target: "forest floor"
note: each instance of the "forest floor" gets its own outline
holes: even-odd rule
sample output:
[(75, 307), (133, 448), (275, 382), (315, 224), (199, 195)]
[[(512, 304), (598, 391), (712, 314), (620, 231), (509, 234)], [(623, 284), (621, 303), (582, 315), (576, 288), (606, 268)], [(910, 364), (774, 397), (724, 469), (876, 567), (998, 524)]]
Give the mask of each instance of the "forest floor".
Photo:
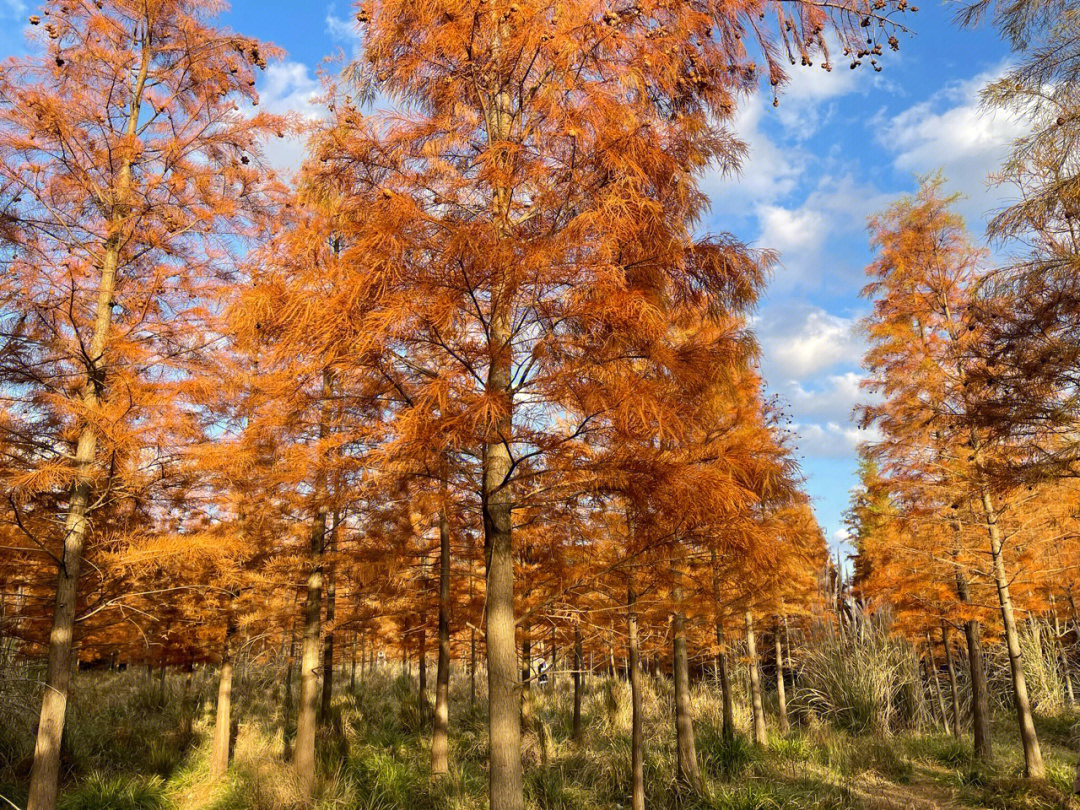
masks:
[[(1076, 755), (1071, 738), (1077, 717), (1042, 717), (1037, 722), (1049, 776), (1035, 785), (1021, 778), (1022, 763), (1015, 727), (1004, 711), (995, 716), (993, 767), (974, 767), (969, 744), (942, 733), (853, 734), (818, 722), (805, 723), (787, 735), (771, 734), (769, 746), (759, 749), (744, 741), (748, 719), (745, 706), (737, 705), (736, 720), (745, 733), (732, 744), (725, 744), (714, 721), (720, 712), (712, 686), (699, 685), (693, 699), (698, 755), (707, 784), (703, 796), (680, 795), (673, 778), (674, 742), (671, 694), (665, 682), (648, 679), (645, 697), (646, 731), (645, 780), (649, 810), (750, 810), (772, 808), (816, 808), (842, 810), (898, 810), (902, 808), (1080, 808), (1070, 792)], [(245, 678), (235, 685), (235, 747), (228, 776), (212, 784), (207, 767), (213, 710), (213, 672), (199, 674), (185, 700), (183, 675), (173, 675), (166, 683), (139, 673), (80, 673), (65, 735), (63, 810), (289, 810), (304, 807), (283, 754), (281, 674)], [(455, 678), (451, 694), (451, 775), (433, 781), (428, 772), (429, 730), (413, 681), (387, 673), (358, 680), (352, 689), (346, 676), (319, 741), (321, 772), (317, 809), (324, 810), (481, 810), (486, 804), (486, 729), (482, 702), (470, 705), (467, 680)], [(624, 682), (593, 679), (584, 701), (584, 743), (571, 741), (571, 691), (567, 680), (556, 689), (534, 689), (532, 727), (525, 735), (526, 792), (529, 810), (618, 810), (629, 806), (629, 694)], [(32, 728), (30, 711), (11, 712), (11, 693), (0, 698), (0, 795), (16, 807), (24, 807)]]

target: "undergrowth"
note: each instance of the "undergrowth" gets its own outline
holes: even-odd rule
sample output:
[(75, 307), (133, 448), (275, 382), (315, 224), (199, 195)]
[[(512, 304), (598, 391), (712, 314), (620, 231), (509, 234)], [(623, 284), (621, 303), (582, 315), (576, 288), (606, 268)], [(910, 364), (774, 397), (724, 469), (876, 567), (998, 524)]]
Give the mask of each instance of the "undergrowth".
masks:
[[(384, 810), (482, 810), (486, 807), (487, 769), (486, 707), (482, 696), (470, 703), (467, 680), (459, 675), (452, 680), (450, 774), (433, 779), (429, 773), (429, 731), (415, 682), (388, 667), (340, 690), (318, 742), (320, 774), (314, 805), (304, 796), (283, 753), (280, 681), (268, 676), (238, 675), (235, 690), (236, 739), (229, 771), (218, 783), (210, 780), (208, 763), (213, 711), (213, 673), (175, 674), (163, 681), (140, 672), (79, 673), (64, 748), (60, 810)], [(907, 722), (902, 693), (894, 690), (885, 723), (868, 719), (865, 708), (852, 713), (803, 706), (793, 712), (794, 726), (790, 734), (771, 733), (767, 746), (754, 746), (749, 737), (749, 712), (739, 680), (735, 737), (725, 739), (720, 727), (721, 703), (709, 679), (696, 683), (692, 696), (698, 757), (706, 788), (697, 795), (676, 784), (672, 689), (666, 678), (644, 678), (646, 806), (653, 810), (731, 810), (781, 808), (981, 807), (1080, 810), (1070, 795), (1075, 755), (1070, 749), (1075, 718), (1065, 714), (1037, 718), (1049, 775), (1045, 782), (1031, 783), (1021, 777), (1022, 760), (1010, 715), (994, 717), (994, 761), (989, 767), (975, 764), (969, 742)], [(628, 808), (630, 795), (630, 695), (621, 680), (589, 678), (583, 704), (583, 738), (579, 744), (572, 737), (572, 696), (568, 677), (556, 685), (532, 691), (532, 724), (523, 737), (524, 791), (529, 810), (584, 810)], [(20, 809), (24, 807), (33, 729), (0, 724), (0, 795)], [(817, 679), (818, 701), (843, 697), (837, 688), (828, 693)]]

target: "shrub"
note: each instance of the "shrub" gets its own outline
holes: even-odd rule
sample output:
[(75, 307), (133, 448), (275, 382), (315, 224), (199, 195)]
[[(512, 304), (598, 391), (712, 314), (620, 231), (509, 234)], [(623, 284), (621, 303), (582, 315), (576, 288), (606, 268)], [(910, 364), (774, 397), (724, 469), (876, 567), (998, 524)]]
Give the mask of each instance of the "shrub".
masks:
[(58, 802), (58, 810), (166, 810), (171, 807), (160, 777), (142, 778), (116, 775), (110, 776), (93, 773), (72, 790), (65, 793)]
[(857, 733), (873, 732), (885, 733), (901, 726), (914, 724), (925, 711), (919, 675), (909, 646), (890, 637), (884, 620), (865, 620), (857, 631), (839, 632), (827, 627), (816, 644), (804, 650), (792, 701), (797, 708), (807, 711), (844, 729)]

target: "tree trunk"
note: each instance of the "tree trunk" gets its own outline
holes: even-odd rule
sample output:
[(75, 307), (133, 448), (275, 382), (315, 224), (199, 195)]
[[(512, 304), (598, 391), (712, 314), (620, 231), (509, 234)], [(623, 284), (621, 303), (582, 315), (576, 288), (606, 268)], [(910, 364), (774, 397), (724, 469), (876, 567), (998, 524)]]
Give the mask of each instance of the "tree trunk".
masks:
[[(336, 589), (335, 566), (332, 560), (326, 570), (326, 630), (324, 637), (323, 657), (322, 666), (323, 676), (319, 716), (321, 724), (326, 725), (330, 722), (330, 717), (334, 678), (334, 651), (335, 637), (334, 626), (336, 607)], [(326, 544), (328, 551), (332, 554), (335, 549), (339, 518), (335, 511)]]
[(315, 756), (316, 714), (318, 697), (319, 649), (323, 578), (322, 555), (325, 538), (327, 512), (325, 506), (319, 506), (315, 519), (310, 540), (311, 568), (308, 578), (301, 652), (300, 694), (294, 754), (294, 768), (302, 786), (308, 794), (313, 790), (315, 781)]
[[(315, 784), (315, 744), (319, 690), (320, 641), (323, 581), (323, 558), (326, 548), (328, 511), (325, 473), (320, 468), (316, 476), (313, 501), (315, 510), (310, 536), (310, 570), (307, 582), (301, 657), (300, 693), (294, 754), (294, 768), (302, 789), (309, 795), (313, 792)], [(332, 387), (332, 373), (328, 368), (323, 370), (321, 391), (322, 397), (319, 426), (319, 439), (323, 439), (327, 436), (329, 417), (329, 398)]]
[(726, 640), (722, 620), (718, 619), (716, 623), (716, 633), (718, 649), (717, 658), (717, 666), (722, 698), (722, 735), (724, 740), (730, 743), (735, 737), (733, 693), (726, 654)]
[[(97, 446), (97, 429), (91, 422), (81, 427), (74, 456), (74, 478), (69, 497), (49, 642), (45, 684), (37, 730), (26, 810), (54, 810), (57, 799), (61, 749), (73, 660), (72, 652), (79, 572), (88, 532), (93, 488), (93, 471)], [(82, 405), (85, 413), (94, 414), (100, 409), (106, 386), (106, 356), (123, 235), (121, 229), (129, 214), (127, 203), (131, 188), (133, 164), (131, 156), (123, 156), (119, 165), (115, 182), (115, 203), (109, 213), (108, 232), (104, 243), (92, 335), (85, 353), (86, 376), (83, 382)], [(140, 43), (140, 66), (131, 94), (125, 139), (132, 144), (136, 136), (152, 56), (150, 38), (144, 30)]]
[(418, 617), (420, 624), (418, 646), (418, 689), (420, 701), (420, 707), (421, 717), (425, 722), (428, 714), (429, 706), (427, 687), (427, 668), (426, 645), (426, 626), (423, 622), (423, 617)]
[(786, 612), (783, 617), (784, 635), (784, 641), (786, 652), (787, 671), (794, 674), (794, 669), (792, 661), (791, 648), (791, 642), (789, 630), (789, 625)]
[[(990, 730), (988, 695), (988, 687), (981, 645), (981, 625), (977, 619), (970, 619), (964, 623), (965, 638), (967, 643), (970, 678), (973, 741), (974, 753), (979, 760), (985, 763), (989, 763), (992, 753)], [(955, 569), (958, 596), (961, 604), (971, 606), (970, 590), (966, 576), (960, 566), (956, 564)]]
[(645, 810), (643, 763), (643, 713), (640, 664), (638, 642), (638, 619), (636, 611), (636, 596), (632, 582), (628, 586), (628, 645), (629, 677), (632, 700), (632, 805), (632, 810)]
[(962, 736), (959, 693), (955, 668), (948, 636), (946, 623), (943, 619), (941, 623), (942, 640), (946, 658), (947, 668), (949, 678), (952, 707), (952, 733), (957, 740)]
[(939, 710), (942, 729), (947, 732), (949, 727), (948, 716), (940, 683), (938, 669), (935, 658), (932, 637), (927, 629), (926, 633), (927, 649), (927, 664), (931, 690)]
[(689, 678), (685, 615), (682, 611), (682, 594), (681, 587), (677, 585), (673, 594), (677, 612), (673, 616), (673, 671), (676, 717), (677, 757), (677, 781), (696, 792), (702, 792), (703, 786), (697, 760), (693, 726), (690, 711)]
[(194, 712), (192, 693), (192, 689), (194, 673), (194, 662), (190, 661), (185, 676), (182, 697), (182, 734), (185, 739), (190, 738), (193, 732)]
[(712, 570), (712, 577), (713, 597), (717, 612), (715, 631), (717, 643), (717, 672), (721, 690), (722, 706), (722, 737), (729, 744), (735, 737), (733, 696), (727, 664), (725, 635), (722, 618), (719, 613), (720, 607), (720, 597), (719, 574), (716, 551), (713, 547), (710, 551)]
[(357, 650), (358, 640), (357, 633), (354, 629), (351, 647), (350, 687), (350, 692), (354, 692), (355, 688), (357, 671)]
[(295, 614), (290, 631), (290, 643), (286, 669), (283, 708), (283, 759), (288, 760), (292, 757), (292, 743), (295, 730), (292, 726), (293, 700), (293, 687), (296, 645), (296, 621)]
[(575, 621), (574, 626), (574, 656), (573, 687), (574, 691), (573, 700), (573, 715), (572, 738), (579, 746), (582, 741), (582, 725), (581, 721), (583, 674), (583, 660), (582, 639), (580, 625), (580, 621)]
[(449, 724), (448, 693), (450, 674), (450, 631), (449, 622), (450, 600), (450, 530), (447, 509), (444, 504), (439, 516), (440, 560), (438, 634), (438, 653), (434, 720), (431, 753), (431, 770), (434, 775), (448, 774), (448, 728)]
[[(512, 525), (512, 495), (510, 485), (513, 467), (509, 446), (514, 437), (512, 368), (514, 335), (510, 294), (503, 283), (510, 270), (497, 264), (513, 260), (500, 247), (510, 237), (511, 188), (497, 183), (492, 189), (491, 212), (499, 252), (495, 259), (490, 299), (492, 303), (487, 332), (488, 368), (485, 391), (499, 409), (489, 425), (483, 446), (481, 503), (484, 529), (486, 569), (486, 642), (489, 695), (489, 810), (524, 810), (521, 750), (521, 720), (514, 610), (514, 555)], [(510, 140), (513, 115), (510, 88), (501, 82), (489, 92), (485, 123), (489, 142), (500, 143)], [(496, 50), (509, 32), (505, 16), (498, 27), (494, 42)], [(509, 173), (505, 157), (497, 161)]]
[(778, 707), (780, 733), (786, 735), (790, 730), (790, 726), (787, 711), (783, 656), (783, 650), (781, 632), (781, 623), (779, 618), (776, 623), (775, 637), (776, 677), (777, 681)]
[(760, 663), (757, 654), (753, 615), (748, 609), (745, 614), (748, 660), (751, 690), (754, 736), (754, 740), (757, 745), (763, 746), (767, 744), (767, 733), (763, 705), (760, 675)]
[(476, 653), (477, 649), (476, 638), (476, 631), (475, 627), (470, 627), (470, 664), (469, 668), (470, 682), (470, 706), (474, 706), (476, 701)]
[(1004, 561), (1001, 537), (997, 514), (988, 490), (983, 490), (982, 499), (991, 546), (995, 581), (1001, 610), (1014, 689), (1014, 701), (1025, 759), (1025, 773), (1030, 779), (1041, 779), (1045, 777), (1045, 769), (1037, 736), (1033, 721), (1023, 665), (1023, 657), (1013, 611)]
[(230, 607), (222, 653), (212, 749), (210, 760), (210, 775), (212, 779), (218, 779), (227, 771), (230, 759), (231, 725), (231, 698), (234, 666), (232, 646), (236, 628), (231, 606)]
[(531, 684), (531, 639), (529, 633), (529, 628), (526, 626), (522, 628), (523, 636), (521, 651), (522, 658), (521, 681), (521, 719), (522, 729), (527, 733), (532, 727)]

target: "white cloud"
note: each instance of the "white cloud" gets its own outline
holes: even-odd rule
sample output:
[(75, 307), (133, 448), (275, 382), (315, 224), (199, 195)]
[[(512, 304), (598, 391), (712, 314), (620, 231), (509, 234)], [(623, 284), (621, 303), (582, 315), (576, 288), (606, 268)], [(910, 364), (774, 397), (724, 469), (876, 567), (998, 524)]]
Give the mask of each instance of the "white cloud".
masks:
[[(704, 178), (702, 186), (713, 202), (714, 214), (744, 214), (748, 203), (758, 205), (779, 200), (795, 189), (814, 157), (800, 145), (834, 117), (839, 99), (854, 92), (863, 93), (884, 83), (881, 77), (868, 71), (843, 69), (844, 63), (837, 64), (834, 57), (834, 69), (827, 72), (820, 67), (820, 60), (812, 67), (793, 66), (789, 71), (789, 81), (782, 89), (776, 109), (771, 106), (772, 95), (764, 89), (741, 99), (732, 127), (733, 131), (749, 148), (738, 175), (726, 177), (715, 171)], [(843, 50), (837, 43), (831, 42), (830, 53), (834, 56)], [(772, 128), (779, 141), (765, 131)]]
[(263, 107), (274, 113), (296, 113), (308, 119), (318, 119), (322, 113), (317, 101), (321, 91), (319, 81), (311, 75), (310, 67), (300, 62), (287, 61), (268, 65), (259, 88), (260, 102)]
[(763, 246), (779, 251), (782, 256), (791, 254), (797, 251), (816, 253), (823, 244), (829, 228), (829, 222), (824, 212), (804, 205), (796, 209), (789, 209), (775, 205), (761, 205), (758, 209), (757, 213), (761, 228), (759, 243)]
[[(259, 90), (261, 108), (273, 113), (297, 115), (308, 121), (319, 120), (325, 113), (318, 101), (321, 93), (320, 83), (311, 73), (310, 67), (302, 63), (288, 61), (269, 65), (263, 75)], [(280, 171), (291, 171), (298, 168), (304, 157), (305, 141), (303, 137), (289, 137), (282, 139), (271, 138), (265, 145), (265, 154), (270, 164)]]
[(831, 314), (819, 307), (781, 307), (758, 318), (756, 322), (764, 353), (765, 366), (770, 376), (777, 378), (773, 382), (785, 382), (803, 379), (822, 370), (841, 364), (859, 364), (863, 347), (854, 334), (855, 320)]
[(829, 256), (829, 249), (838, 237), (865, 229), (867, 215), (884, 207), (890, 197), (869, 185), (861, 184), (850, 173), (837, 177), (828, 174), (820, 177), (815, 188), (795, 207), (785, 207), (770, 202), (755, 206), (759, 229), (757, 245), (779, 251), (779, 263), (773, 289), (788, 290), (799, 287), (819, 288), (828, 283), (855, 281), (852, 277), (861, 272), (862, 266), (842, 263)]
[[(792, 67), (789, 71), (789, 82), (783, 87), (776, 110), (779, 121), (788, 135), (802, 141), (811, 136), (835, 115), (835, 106), (830, 102), (849, 93), (865, 90), (870, 84), (866, 80), (866, 71), (850, 71), (843, 62), (838, 67), (834, 61), (832, 71), (826, 71), (820, 67), (820, 62), (813, 67)], [(840, 48), (834, 46), (829, 50), (833, 53), (840, 52)]]
[(807, 157), (799, 148), (781, 148), (762, 130), (762, 121), (766, 111), (765, 95), (758, 93), (742, 99), (731, 127), (737, 137), (747, 145), (749, 151), (735, 175), (724, 175), (718, 170), (713, 170), (702, 179), (702, 187), (712, 202), (713, 213), (717, 215), (746, 213), (749, 204), (777, 200), (793, 190), (804, 171)]
[(832, 422), (821, 424), (802, 424), (795, 422), (788, 428), (796, 437), (794, 444), (797, 455), (821, 458), (850, 458), (854, 453), (861, 442), (875, 440), (873, 431), (861, 430), (855, 426)]
[(897, 169), (923, 175), (942, 168), (954, 190), (962, 192), (969, 199), (961, 203), (961, 211), (970, 219), (980, 219), (1000, 204), (1011, 189), (991, 186), (988, 181), (989, 175), (1000, 167), (1010, 150), (1011, 144), (1028, 131), (1028, 123), (1012, 113), (984, 109), (979, 93), (986, 84), (1002, 75), (1005, 66), (995, 71), (980, 74), (968, 80), (952, 83), (923, 101), (890, 118), (878, 117), (875, 123), (879, 144), (894, 155), (893, 163)]
[(849, 458), (859, 443), (876, 438), (876, 431), (860, 429), (854, 422), (855, 407), (871, 398), (860, 386), (864, 375), (854, 369), (860, 362), (864, 349), (863, 343), (855, 331), (856, 319), (833, 314), (819, 307), (800, 305), (788, 305), (758, 318), (755, 323), (763, 349), (763, 363), (771, 391), (778, 395), (791, 420), (789, 428), (799, 455), (821, 458)]
[(352, 18), (346, 19), (337, 16), (335, 7), (332, 3), (328, 8), (325, 20), (325, 31), (332, 41), (347, 48), (351, 56), (355, 57), (359, 55), (362, 45), (362, 39), (357, 24)]
[(867, 401), (868, 395), (859, 387), (863, 378), (861, 374), (854, 372), (846, 372), (841, 374), (828, 375), (810, 385), (792, 381), (779, 389), (788, 400), (797, 420), (828, 421), (847, 424), (851, 422), (853, 410), (858, 404)]

